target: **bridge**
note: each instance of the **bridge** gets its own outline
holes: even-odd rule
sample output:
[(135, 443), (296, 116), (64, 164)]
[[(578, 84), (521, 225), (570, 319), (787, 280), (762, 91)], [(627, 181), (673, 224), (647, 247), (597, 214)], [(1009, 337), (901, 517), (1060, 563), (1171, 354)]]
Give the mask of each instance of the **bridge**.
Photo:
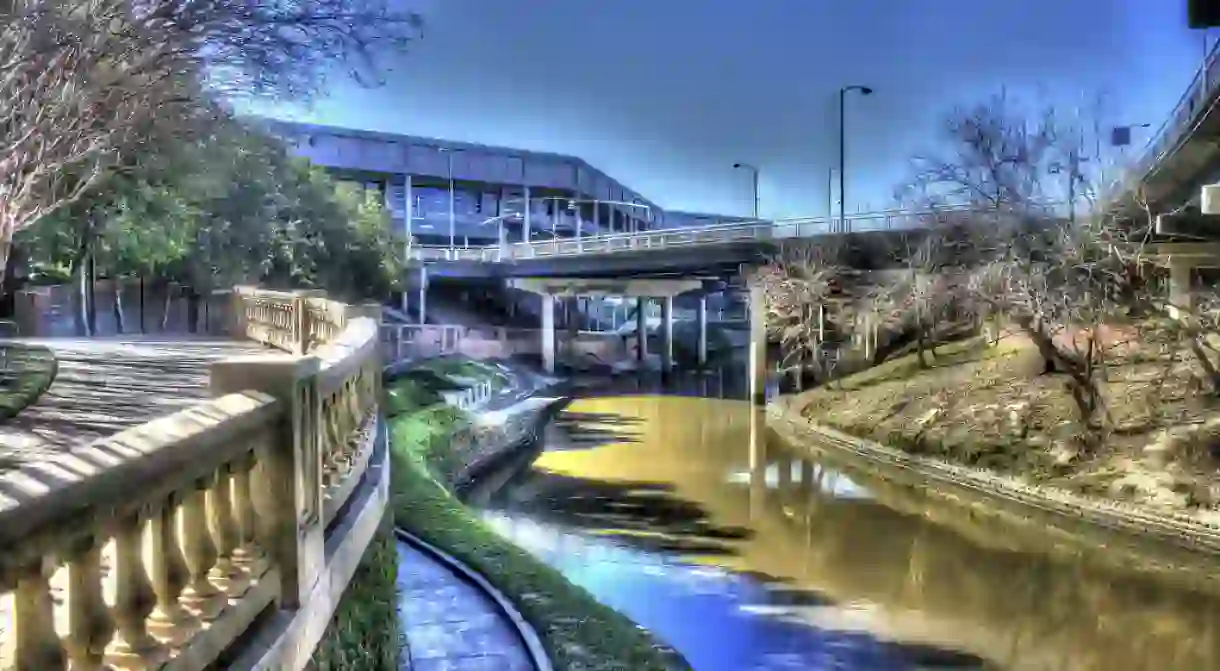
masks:
[[(53, 346), (76, 357), (68, 365), (70, 378), (108, 392), (105, 398), (53, 398), (35, 403), (44, 440), (34, 452), (11, 452), (0, 468), (0, 668), (27, 670), (115, 668), (206, 669), (301, 669), (308, 662), (387, 507), (389, 470), (385, 431), (378, 409), (381, 367), (378, 305), (345, 305), (316, 292), (282, 292), (240, 287), (211, 298), (225, 337), (117, 341), (63, 341)], [(119, 424), (108, 429), (91, 421), (102, 414)], [(107, 378), (135, 368), (141, 374)]]
[(442, 275), (465, 276), (526, 276), (539, 273), (558, 276), (574, 271), (587, 275), (589, 260), (614, 266), (604, 271), (616, 275), (651, 275), (689, 266), (704, 270), (718, 261), (735, 265), (756, 260), (761, 252), (773, 249), (780, 243), (842, 235), (844, 230), (873, 237), (921, 229), (930, 217), (941, 216), (948, 212), (970, 212), (971, 205), (934, 210), (888, 210), (850, 215), (844, 218), (820, 217), (744, 221), (691, 227), (651, 229), (625, 233), (601, 234), (468, 247), (428, 246), (410, 246), (405, 253), (409, 261)]

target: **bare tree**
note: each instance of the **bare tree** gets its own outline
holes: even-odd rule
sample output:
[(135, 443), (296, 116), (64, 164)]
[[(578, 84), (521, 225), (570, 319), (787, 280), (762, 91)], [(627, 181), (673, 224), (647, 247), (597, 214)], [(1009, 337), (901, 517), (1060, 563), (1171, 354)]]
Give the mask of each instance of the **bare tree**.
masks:
[[(1048, 108), (1031, 117), (1001, 95), (980, 106), (955, 113), (945, 125), (950, 148), (945, 158), (917, 160), (913, 191), (935, 205), (968, 203), (982, 207), (986, 214), (976, 214), (970, 226), (970, 244), (957, 250), (962, 256), (956, 265), (969, 273), (966, 283), (976, 303), (985, 304), (985, 312), (1004, 315), (1036, 347), (1044, 362), (1044, 373), (1065, 374), (1081, 426), (1091, 430), (1100, 428), (1105, 412), (1100, 383), (1111, 343), (1102, 338), (1104, 327), (1131, 323), (1151, 306), (1139, 273), (1150, 229), (1149, 220), (1114, 208), (1093, 208), (1082, 218), (1050, 204), (1065, 191), (1090, 199), (1098, 193), (1081, 167), (1081, 134)], [(913, 264), (924, 257), (912, 254)]]
[(156, 140), (192, 130), (197, 124), (226, 113), (222, 102), (239, 95), (301, 98), (317, 90), (334, 68), (346, 65), (366, 83), (376, 76), (378, 54), (402, 47), (420, 32), (419, 16), (390, 9), (385, 0), (312, 0), (306, 3), (245, 0), (9, 0), (0, 2), (0, 262), (6, 261), (12, 234), (92, 191), (114, 166), (123, 164), (134, 153), (148, 151)]
[(812, 363), (817, 368), (823, 364), (822, 349), (829, 335), (844, 332), (843, 314), (831, 308), (831, 302), (844, 278), (844, 270), (834, 250), (812, 244), (792, 244), (783, 246), (751, 279), (763, 288), (766, 303), (768, 329), (779, 339), (784, 355), (783, 365)]

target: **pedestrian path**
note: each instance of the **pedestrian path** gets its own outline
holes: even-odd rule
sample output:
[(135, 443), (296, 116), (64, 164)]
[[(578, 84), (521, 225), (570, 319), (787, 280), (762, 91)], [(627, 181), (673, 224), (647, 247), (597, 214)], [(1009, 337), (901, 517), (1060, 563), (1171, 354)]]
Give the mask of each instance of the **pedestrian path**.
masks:
[(14, 341), (48, 347), (57, 359), (58, 372), (49, 388), (37, 401), (0, 426), (0, 470), (35, 461), (189, 407), (209, 398), (209, 365), (220, 358), (267, 353), (267, 349), (258, 343), (214, 338), (132, 336), (134, 337), (25, 339)]
[(538, 671), (515, 625), (486, 592), (427, 553), (400, 541), (398, 545), (399, 562), (398, 575), (400, 621), (404, 631), (405, 648), (401, 657), (406, 671)]

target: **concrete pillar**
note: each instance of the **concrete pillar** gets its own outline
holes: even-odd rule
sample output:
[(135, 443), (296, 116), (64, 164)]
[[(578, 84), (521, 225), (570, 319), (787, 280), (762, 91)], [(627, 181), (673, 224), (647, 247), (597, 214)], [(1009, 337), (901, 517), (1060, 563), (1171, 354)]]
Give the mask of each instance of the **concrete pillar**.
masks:
[(579, 333), (579, 297), (571, 296), (565, 300), (565, 313), (567, 337), (566, 351), (570, 362), (575, 362), (577, 340)]
[(697, 313), (697, 348), (698, 364), (701, 366), (706, 366), (708, 359), (708, 333), (707, 296), (702, 294), (699, 298)]
[(767, 345), (765, 315), (765, 301), (762, 288), (758, 286), (750, 286), (749, 291), (749, 303), (748, 310), (750, 323), (749, 360), (748, 376), (751, 401), (759, 406), (765, 404), (767, 371), (766, 360)]
[(531, 192), (530, 188), (527, 184), (524, 188), (524, 217), (522, 237), (524, 242), (531, 242)]
[(556, 367), (556, 352), (555, 313), (555, 297), (548, 294), (541, 294), (541, 350), (544, 371), (549, 374), (555, 373)]
[(1169, 278), (1170, 316), (1175, 319), (1181, 319), (1183, 310), (1189, 312), (1193, 307), (1191, 292), (1191, 286), (1192, 266), (1184, 261), (1171, 259), (1169, 265)]
[(601, 204), (595, 200), (593, 208), (593, 215), (592, 224), (593, 222), (594, 235), (600, 235), (600, 223), (601, 219), (600, 216)]
[(647, 297), (638, 297), (636, 300), (636, 328), (637, 350), (637, 360), (641, 362), (645, 361), (647, 354), (647, 322), (646, 317)]
[(422, 262), (419, 267), (420, 278), (419, 279), (419, 324), (426, 324), (426, 307), (427, 299), (428, 277), (426, 267)]
[[(403, 268), (409, 268), (412, 251), (413, 217), (413, 209), (414, 201), (411, 175), (406, 175), (404, 187), (404, 233)], [(401, 300), (401, 310), (405, 315), (409, 310), (409, 290), (404, 287)]]
[(672, 295), (661, 298), (662, 353), (662, 370), (669, 373), (674, 367), (674, 352), (673, 321), (674, 297)]

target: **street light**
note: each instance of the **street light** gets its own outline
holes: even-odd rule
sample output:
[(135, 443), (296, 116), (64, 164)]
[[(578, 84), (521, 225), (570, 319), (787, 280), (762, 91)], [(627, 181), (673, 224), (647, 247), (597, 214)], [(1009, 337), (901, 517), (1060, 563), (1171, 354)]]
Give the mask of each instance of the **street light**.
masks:
[(746, 163), (738, 163), (733, 164), (733, 169), (748, 169), (752, 174), (753, 198), (753, 219), (758, 220), (760, 216), (759, 211), (759, 170), (756, 166)]
[(840, 226), (844, 233), (848, 231), (845, 215), (846, 192), (845, 187), (845, 155), (846, 151), (845, 132), (845, 126), (846, 94), (851, 91), (857, 91), (864, 96), (871, 95), (874, 91), (870, 87), (859, 85), (842, 86), (839, 92), (839, 196)]

